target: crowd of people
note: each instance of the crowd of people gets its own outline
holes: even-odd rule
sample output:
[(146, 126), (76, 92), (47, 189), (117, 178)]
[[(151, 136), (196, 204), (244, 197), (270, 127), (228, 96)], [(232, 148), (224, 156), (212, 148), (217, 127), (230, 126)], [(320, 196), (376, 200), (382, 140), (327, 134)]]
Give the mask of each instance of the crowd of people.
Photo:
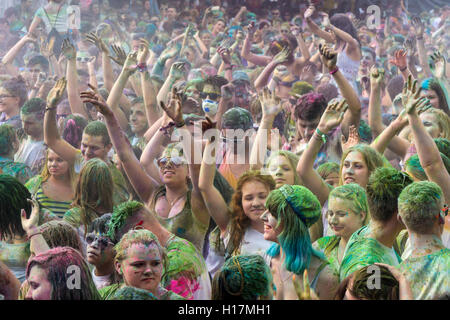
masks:
[(21, 0), (4, 11), (0, 20), (0, 283), (0, 300), (411, 300), (450, 299), (450, 218), (447, 205), (450, 201), (450, 67), (445, 63), (450, 52), (450, 6), (409, 6), (407, 1), (275, 0), (98, 0)]

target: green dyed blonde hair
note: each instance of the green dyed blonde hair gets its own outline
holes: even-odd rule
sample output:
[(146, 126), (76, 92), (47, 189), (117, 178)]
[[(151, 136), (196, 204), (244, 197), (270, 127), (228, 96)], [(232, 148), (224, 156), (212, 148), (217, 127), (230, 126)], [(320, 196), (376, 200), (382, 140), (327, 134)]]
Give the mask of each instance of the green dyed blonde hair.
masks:
[(97, 158), (95, 158), (86, 162), (81, 170), (75, 190), (75, 196), (71, 207), (78, 207), (80, 210), (81, 222), (86, 228), (85, 233), (87, 233), (87, 227), (92, 221), (98, 217), (97, 208), (101, 208), (111, 213), (113, 209), (113, 190), (114, 186), (112, 176), (109, 168), (105, 162)]
[(334, 162), (326, 162), (322, 164), (316, 169), (316, 170), (319, 175), (325, 180), (330, 174), (335, 173), (339, 175), (339, 164), (338, 164)]
[(363, 225), (367, 225), (370, 219), (367, 198), (365, 190), (362, 187), (355, 183), (343, 185), (335, 188), (331, 191), (329, 195), (329, 199), (332, 198), (337, 198), (351, 201), (352, 205), (352, 210), (357, 214), (361, 214), (361, 212), (365, 212), (366, 214), (364, 221), (363, 220)]
[(13, 142), (18, 139), (17, 138), (15, 130), (11, 125), (7, 124), (4, 124), (0, 125), (0, 156), (8, 156), (13, 150)]
[(107, 236), (113, 241), (118, 242), (120, 239), (120, 231), (126, 224), (127, 219), (134, 215), (138, 211), (145, 207), (143, 204), (137, 201), (129, 201), (121, 203), (117, 206), (114, 210), (110, 220), (108, 223), (108, 229)]
[(269, 157), (265, 168), (268, 169), (270, 165), (270, 163), (274, 158), (278, 156), (282, 156), (286, 158), (288, 161), (294, 173), (294, 185), (301, 185), (301, 182), (299, 177), (297, 173), (296, 172), (297, 165), (299, 160), (299, 157), (295, 154), (289, 151), (283, 150), (278, 150), (276, 151), (271, 153), (270, 157)]
[(165, 269), (167, 271), (167, 263), (168, 265), (167, 255), (164, 248), (160, 244), (158, 239), (152, 232), (148, 230), (142, 229), (136, 230), (132, 229), (125, 233), (122, 237), (119, 242), (115, 245), (114, 249), (116, 253), (115, 260), (116, 264), (118, 262), (120, 263), (127, 258), (127, 251), (132, 245), (137, 244), (144, 244), (146, 247), (153, 243), (157, 245), (159, 252), (161, 256), (161, 261), (163, 265), (163, 274)]
[(425, 234), (430, 232), (439, 216), (443, 203), (443, 193), (440, 187), (433, 182), (425, 181), (421, 181), (419, 182), (415, 182), (407, 186), (400, 194), (398, 198), (398, 205), (399, 213), (408, 230), (421, 234)]
[(339, 185), (343, 185), (342, 175), (342, 171), (344, 164), (346, 158), (350, 152), (356, 151), (362, 154), (364, 160), (368, 169), (368, 175), (370, 176), (375, 169), (379, 167), (383, 167), (384, 164), (382, 156), (374, 149), (367, 145), (359, 144), (351, 147), (343, 153), (339, 170)]

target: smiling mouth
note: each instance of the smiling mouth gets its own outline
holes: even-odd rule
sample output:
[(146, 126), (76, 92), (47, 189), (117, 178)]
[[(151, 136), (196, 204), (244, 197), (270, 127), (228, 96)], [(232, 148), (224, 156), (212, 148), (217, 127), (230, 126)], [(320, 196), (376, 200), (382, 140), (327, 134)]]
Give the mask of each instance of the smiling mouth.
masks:
[(345, 178), (344, 182), (350, 181), (353, 182), (355, 181), (355, 179), (351, 177), (346, 177), (348, 178)]

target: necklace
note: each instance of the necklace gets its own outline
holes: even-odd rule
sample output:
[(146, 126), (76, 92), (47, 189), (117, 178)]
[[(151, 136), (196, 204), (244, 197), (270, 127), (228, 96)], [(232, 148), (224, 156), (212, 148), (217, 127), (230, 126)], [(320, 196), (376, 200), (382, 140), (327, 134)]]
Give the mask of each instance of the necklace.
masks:
[(170, 206), (172, 208), (175, 203), (176, 203), (188, 193), (185, 193), (181, 195), (172, 201), (173, 202), (169, 201), (169, 200), (167, 196), (166, 194), (166, 199)]

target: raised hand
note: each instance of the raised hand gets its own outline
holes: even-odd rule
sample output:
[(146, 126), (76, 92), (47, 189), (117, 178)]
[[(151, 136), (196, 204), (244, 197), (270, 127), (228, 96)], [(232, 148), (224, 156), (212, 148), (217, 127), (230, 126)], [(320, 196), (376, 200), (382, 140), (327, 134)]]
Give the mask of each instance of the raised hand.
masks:
[(359, 133), (356, 127), (357, 126), (351, 125), (349, 128), (349, 136), (347, 140), (345, 142), (345, 138), (344, 135), (341, 135), (341, 144), (343, 151), (344, 152), (350, 148), (351, 147), (360, 143), (360, 138)]
[(148, 60), (149, 52), (149, 42), (145, 39), (141, 38), (140, 41), (139, 48), (137, 56), (138, 64), (144, 64)]
[(72, 43), (71, 43), (69, 39), (64, 39), (62, 45), (62, 53), (67, 60), (75, 60), (76, 58), (76, 50)]
[(277, 54), (273, 57), (272, 61), (276, 63), (278, 65), (283, 63), (287, 61), (291, 52), (289, 47), (283, 47), (283, 49)]
[(434, 77), (438, 79), (442, 79), (445, 77), (446, 65), (446, 60), (444, 56), (438, 51), (437, 51), (431, 55), (430, 56), (429, 66)]
[(123, 66), (127, 57), (127, 55), (123, 49), (121, 47), (114, 44), (110, 46), (111, 47), (116, 57), (109, 55), (110, 60), (111, 59), (118, 64), (118, 65)]
[(266, 88), (265, 87), (259, 95), (259, 99), (261, 103), (262, 113), (263, 117), (267, 116), (275, 118), (278, 113), (282, 110), (281, 102), (279, 98), (276, 96), (274, 91), (272, 92), (268, 89)]
[(162, 62), (164, 62), (176, 56), (179, 52), (181, 48), (178, 47), (177, 44), (175, 44), (171, 47), (169, 47), (164, 50), (161, 54), (159, 58)]
[(321, 58), (322, 61), (329, 70), (333, 70), (336, 68), (337, 58), (337, 52), (335, 51), (327, 45), (319, 44), (319, 50)]
[(137, 52), (130, 52), (126, 58), (126, 59), (123, 65), (123, 70), (127, 72), (130, 75), (134, 73), (136, 71), (137, 67)]
[(315, 11), (315, 7), (314, 5), (310, 5), (306, 11), (305, 10), (304, 17), (305, 19), (309, 19), (311, 18)]
[(113, 111), (109, 108), (102, 96), (98, 92), (97, 88), (90, 84), (88, 84), (88, 85), (91, 90), (92, 91), (84, 91), (80, 93), (81, 100), (85, 103), (90, 103), (95, 106), (98, 112), (99, 112), (106, 117), (111, 116), (113, 115)]
[(67, 82), (65, 78), (63, 77), (56, 82), (54, 86), (50, 91), (48, 94), (47, 99), (47, 107), (51, 109), (56, 107), (60, 101), (66, 88)]
[(51, 57), (54, 53), (53, 51), (55, 38), (53, 37), (47, 42), (42, 44), (40, 48), (41, 55), (42, 55), (47, 58)]
[(253, 20), (248, 26), (247, 30), (248, 34), (248, 35), (251, 39), (253, 37), (255, 32), (256, 32), (256, 28), (257, 29), (255, 24)]
[(299, 300), (319, 300), (318, 296), (317, 295), (314, 291), (314, 290), (310, 288), (307, 269), (305, 269), (303, 275), (303, 286), (301, 286), (299, 282), (301, 280), (297, 278), (295, 274), (292, 279), (294, 286), (296, 292)]
[(172, 65), (169, 72), (169, 77), (175, 80), (177, 80), (183, 78), (185, 73), (185, 62), (176, 62), (172, 64)]
[(222, 86), (221, 89), (221, 95), (222, 99), (226, 100), (230, 100), (233, 98), (235, 91), (235, 86), (231, 83), (233, 82), (229, 82), (228, 84)]
[(415, 54), (416, 50), (416, 41), (415, 37), (409, 37), (405, 40), (404, 45), (404, 46), (409, 56), (411, 56)]
[(181, 92), (178, 92), (176, 88), (173, 88), (172, 91), (171, 97), (167, 107), (162, 100), (160, 103), (160, 107), (161, 106), (168, 118), (172, 119), (176, 126), (179, 127), (183, 125), (184, 123), (183, 117), (182, 108), (183, 97)]
[(370, 83), (373, 87), (374, 86), (380, 87), (383, 83), (384, 82), (385, 70), (382, 68), (377, 68), (374, 66), (373, 66), (370, 71)]
[(407, 67), (407, 54), (406, 50), (400, 49), (401, 50), (397, 50), (394, 55), (394, 59), (390, 59), (389, 62), (395, 65), (400, 69), (403, 69)]
[(343, 119), (345, 112), (349, 106), (344, 98), (343, 100), (330, 103), (327, 107), (319, 122), (318, 129), (325, 134), (326, 134), (334, 129), (339, 126)]
[(411, 109), (413, 105), (420, 96), (420, 88), (418, 88), (417, 84), (417, 80), (412, 80), (412, 76), (410, 75), (409, 75), (407, 80), (404, 85), (404, 87), (402, 93), (402, 103), (407, 113), (409, 113), (408, 109)]
[[(206, 120), (202, 120), (201, 123), (201, 127), (203, 135), (204, 134), (209, 130), (211, 129), (215, 129), (217, 125), (217, 123), (216, 121), (212, 121), (208, 116), (206, 116)], [(211, 142), (213, 142), (212, 140)]]
[(424, 31), (424, 25), (420, 17), (416, 16), (412, 18), (411, 22), (414, 28), (414, 31), (417, 38), (422, 38)]
[(91, 32), (86, 35), (86, 40), (88, 41), (97, 47), (99, 51), (105, 53), (109, 53), (108, 47), (106, 45), (103, 41), (95, 32)]
[(36, 199), (32, 198), (34, 199), (27, 199), (27, 202), (30, 203), (31, 207), (31, 213), (29, 218), (26, 217), (26, 211), (23, 209), (21, 209), (21, 222), (23, 230), (28, 234), (32, 231), (37, 229), (38, 228), (39, 218), (39, 204)]
[(219, 54), (222, 59), (224, 63), (230, 65), (231, 63), (231, 58), (230, 53), (228, 48), (223, 47), (219, 46), (217, 49), (218, 54)]

